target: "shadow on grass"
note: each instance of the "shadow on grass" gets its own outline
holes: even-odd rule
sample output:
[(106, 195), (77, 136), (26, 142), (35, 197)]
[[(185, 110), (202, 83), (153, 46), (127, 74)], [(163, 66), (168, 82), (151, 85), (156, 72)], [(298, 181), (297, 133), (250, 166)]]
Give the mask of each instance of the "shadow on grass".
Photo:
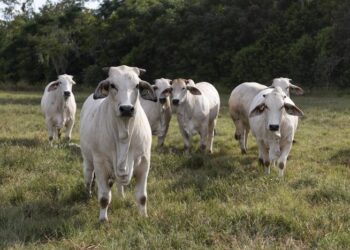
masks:
[(10, 248), (16, 245), (24, 245), (31, 243), (43, 243), (58, 240), (69, 237), (85, 226), (86, 220), (80, 216), (81, 210), (81, 205), (87, 203), (89, 198), (85, 191), (83, 183), (77, 183), (75, 187), (65, 196), (59, 198), (59, 190), (49, 187), (47, 195), (47, 199), (35, 201), (25, 201), (21, 200), (4, 206), (0, 206), (0, 248)]
[(0, 138), (0, 145), (3, 146), (20, 146), (33, 148), (34, 147), (42, 146), (49, 143), (47, 143), (43, 141), (38, 138)]
[(0, 105), (37, 105), (35, 106), (40, 105), (41, 99), (41, 97), (27, 97), (25, 98), (0, 98)]
[(255, 157), (251, 155), (239, 156), (240, 157), (232, 156), (210, 155), (198, 153), (193, 153), (184, 157), (181, 163), (176, 169), (174, 174), (177, 174), (176, 181), (169, 189), (179, 192), (184, 192), (192, 190), (200, 200), (207, 200), (215, 198), (222, 200), (227, 200), (227, 187), (231, 185), (230, 182), (235, 183), (243, 181), (252, 180), (257, 178), (264, 173), (257, 166)]
[(350, 149), (344, 149), (340, 150), (330, 158), (330, 161), (334, 164), (339, 164), (347, 166), (345, 167), (350, 167)]

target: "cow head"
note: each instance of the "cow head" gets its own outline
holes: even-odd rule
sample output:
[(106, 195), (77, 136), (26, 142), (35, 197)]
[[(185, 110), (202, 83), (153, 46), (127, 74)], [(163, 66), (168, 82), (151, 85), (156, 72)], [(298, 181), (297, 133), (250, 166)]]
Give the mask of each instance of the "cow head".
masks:
[(260, 102), (256, 106), (252, 108), (248, 117), (252, 117), (261, 115), (265, 115), (266, 121), (266, 129), (275, 132), (280, 130), (280, 125), (283, 113), (286, 112), (287, 114), (300, 117), (303, 116), (303, 112), (296, 106), (294, 104), (289, 97), (286, 96), (286, 95), (280, 87), (277, 87), (271, 92), (267, 94), (263, 95)]
[(280, 87), (284, 92), (288, 96), (290, 96), (290, 92), (297, 95), (303, 95), (304, 92), (303, 89), (291, 83), (291, 79), (287, 78), (282, 78), (276, 78), (274, 79), (272, 84), (271, 87)]
[(55, 91), (60, 91), (65, 100), (67, 100), (72, 94), (72, 86), (77, 83), (73, 80), (73, 76), (65, 74), (63, 75), (59, 75), (57, 80), (49, 84), (48, 91), (48, 92)]
[(117, 115), (123, 117), (130, 117), (134, 116), (135, 112), (135, 105), (138, 100), (139, 93), (144, 99), (153, 101), (157, 99), (156, 98), (154, 91), (149, 83), (140, 79), (139, 76), (142, 70), (136, 67), (123, 66), (116, 67), (109, 67), (109, 77), (99, 83), (94, 93), (93, 98), (96, 99), (103, 98), (108, 96), (112, 102), (113, 107)]
[(187, 92), (188, 92), (194, 95), (201, 95), (201, 94), (200, 90), (195, 87), (192, 80), (182, 79), (176, 79), (172, 81), (171, 80), (172, 94), (172, 101), (173, 105), (177, 106), (185, 101), (187, 96)]
[(170, 79), (166, 79), (162, 78), (161, 79), (157, 79), (156, 78), (154, 86), (153, 84), (152, 87), (155, 93), (156, 97), (159, 102), (159, 103), (163, 104), (165, 103), (167, 98), (171, 95), (172, 91), (171, 85), (170, 84), (171, 80)]

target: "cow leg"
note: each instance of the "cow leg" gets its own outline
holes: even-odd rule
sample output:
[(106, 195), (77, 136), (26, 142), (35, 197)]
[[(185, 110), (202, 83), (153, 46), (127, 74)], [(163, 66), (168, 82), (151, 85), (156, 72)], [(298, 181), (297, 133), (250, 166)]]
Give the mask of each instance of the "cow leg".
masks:
[(203, 151), (205, 151), (207, 145), (206, 145), (208, 137), (208, 122), (203, 122), (203, 123), (201, 127), (199, 132), (200, 136), (200, 149)]
[(235, 139), (239, 141), (241, 152), (242, 154), (246, 154), (247, 151), (245, 145), (245, 127), (242, 121), (238, 119), (235, 119), (234, 122), (236, 127), (235, 138)]
[(67, 121), (66, 126), (65, 135), (65, 139), (68, 143), (70, 141), (71, 137), (72, 130), (74, 125), (74, 120), (71, 119)]
[(124, 187), (122, 184), (117, 183), (116, 185), (117, 191), (122, 198), (125, 198)]
[(189, 153), (190, 145), (190, 139), (191, 139), (189, 134), (182, 128), (180, 126), (180, 131), (182, 135), (184, 143), (184, 149), (186, 153)]
[(51, 122), (47, 119), (46, 120), (46, 124), (48, 132), (49, 138), (50, 147), (51, 146), (53, 146), (54, 132), (55, 129)]
[(136, 183), (136, 193), (135, 193), (137, 205), (138, 205), (139, 213), (143, 216), (147, 217), (147, 181), (150, 162), (145, 158), (142, 158), (140, 165), (138, 167), (137, 171), (135, 171)]
[(216, 125), (216, 121), (218, 120), (214, 119), (213, 121), (209, 122), (208, 131), (208, 142), (207, 144), (209, 148), (209, 153), (212, 153), (213, 151), (213, 142), (215, 134), (214, 129)]
[(259, 151), (259, 164), (263, 166), (264, 166), (264, 170), (266, 175), (270, 174), (270, 168), (269, 153), (268, 148), (267, 148), (262, 140), (257, 140), (258, 147)]
[(287, 158), (292, 147), (292, 142), (288, 142), (288, 143), (282, 146), (281, 149), (281, 154), (278, 160), (279, 173), (279, 177), (283, 177), (284, 173), (284, 170), (286, 166)]
[(244, 144), (245, 154), (247, 151), (247, 145), (248, 135), (250, 130), (249, 127), (246, 126), (245, 130), (244, 131)]
[(99, 162), (94, 161), (95, 171), (96, 178), (98, 186), (98, 200), (100, 204), (100, 208), (99, 219), (101, 222), (106, 221), (108, 221), (107, 210), (108, 212), (108, 207), (111, 201), (111, 187), (109, 181), (109, 175), (106, 171), (105, 165), (104, 167), (103, 165), (103, 161)]
[(91, 191), (94, 174), (94, 170), (93, 163), (84, 158), (83, 163), (83, 167), (84, 177), (85, 187), (87, 192), (90, 198), (92, 196), (92, 192)]

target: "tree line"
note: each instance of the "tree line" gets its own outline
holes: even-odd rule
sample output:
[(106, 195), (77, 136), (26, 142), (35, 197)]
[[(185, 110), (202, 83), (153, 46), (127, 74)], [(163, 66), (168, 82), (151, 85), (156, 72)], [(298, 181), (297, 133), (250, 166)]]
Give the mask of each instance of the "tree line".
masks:
[(146, 81), (161, 77), (172, 78), (191, 78), (197, 81), (208, 81), (220, 86), (231, 87), (245, 81), (256, 81), (268, 84), (274, 77), (287, 76), (307, 88), (322, 87), (346, 88), (350, 86), (350, 1), (342, 0), (171, 0), (104, 0), (96, 10), (85, 9), (83, 0), (64, 0), (58, 3), (48, 1), (37, 13), (32, 9), (33, 0), (28, 0), (16, 9), (17, 0), (0, 0), (5, 7), (2, 11), (3, 17), (0, 26), (0, 81), (4, 83), (23, 81), (33, 85), (49, 81), (64, 73), (73, 74), (78, 84), (93, 85), (105, 77), (102, 67), (125, 64), (147, 69)]

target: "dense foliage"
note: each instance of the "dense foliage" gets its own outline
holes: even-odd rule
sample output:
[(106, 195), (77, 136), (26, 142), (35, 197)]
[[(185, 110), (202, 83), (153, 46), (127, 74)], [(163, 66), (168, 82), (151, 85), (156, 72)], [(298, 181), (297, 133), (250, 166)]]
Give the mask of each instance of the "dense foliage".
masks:
[(149, 80), (161, 77), (187, 77), (199, 81), (206, 80), (228, 88), (244, 81), (257, 81), (268, 84), (273, 77), (288, 76), (305, 87), (311, 88), (315, 86), (344, 88), (350, 86), (350, 1), (342, 0), (216, 0), (104, 0), (96, 11), (84, 8), (84, 2), (77, 0), (64, 0), (59, 3), (48, 3), (37, 13), (33, 12), (30, 0), (18, 12), (10, 8), (15, 0), (1, 0), (9, 7), (2, 13), (6, 17), (0, 27), (0, 81), (7, 82), (25, 81), (34, 84), (50, 80), (58, 74), (65, 73), (73, 74), (80, 84), (94, 84), (105, 76), (101, 68), (107, 66), (125, 64), (146, 68), (148, 72), (145, 78)]

